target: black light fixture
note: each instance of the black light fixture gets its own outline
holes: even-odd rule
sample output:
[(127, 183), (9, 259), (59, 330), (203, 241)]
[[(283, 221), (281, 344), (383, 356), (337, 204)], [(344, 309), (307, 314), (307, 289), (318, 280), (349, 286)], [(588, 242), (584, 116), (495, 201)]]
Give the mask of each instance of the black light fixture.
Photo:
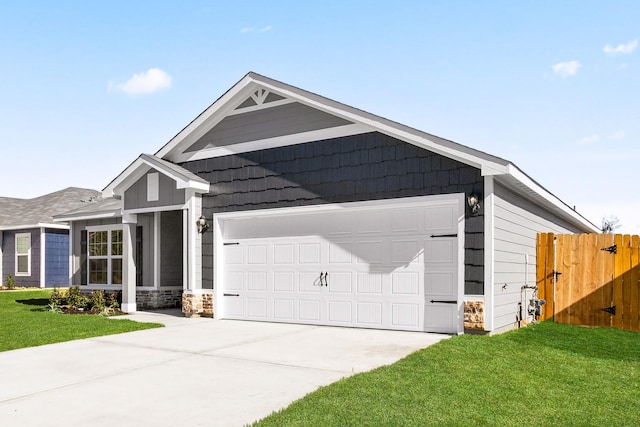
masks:
[(196, 221), (197, 231), (201, 234), (205, 232), (209, 229), (209, 224), (208, 224), (205, 216), (201, 215), (199, 219)]
[(470, 194), (467, 199), (469, 207), (471, 208), (472, 214), (477, 215), (480, 209), (480, 205), (479, 196), (476, 194)]

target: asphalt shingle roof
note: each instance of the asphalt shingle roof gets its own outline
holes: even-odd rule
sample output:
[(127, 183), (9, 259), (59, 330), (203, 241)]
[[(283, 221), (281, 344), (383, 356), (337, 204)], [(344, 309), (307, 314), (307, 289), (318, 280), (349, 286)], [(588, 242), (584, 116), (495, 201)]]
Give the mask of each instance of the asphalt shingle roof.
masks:
[(38, 224), (52, 224), (54, 216), (95, 203), (100, 198), (100, 192), (95, 190), (71, 187), (31, 199), (23, 199), (4, 197), (0, 197), (0, 229), (9, 227), (22, 226), (22, 225), (31, 226)]

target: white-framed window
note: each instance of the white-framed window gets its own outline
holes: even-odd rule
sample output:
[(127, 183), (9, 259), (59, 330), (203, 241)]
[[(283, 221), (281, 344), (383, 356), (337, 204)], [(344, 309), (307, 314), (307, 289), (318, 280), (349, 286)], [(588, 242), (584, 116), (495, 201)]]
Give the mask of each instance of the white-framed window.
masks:
[(31, 272), (30, 270), (31, 264), (31, 233), (17, 233), (15, 236), (15, 276), (30, 276)]
[(123, 234), (121, 225), (115, 225), (113, 226), (105, 226), (87, 227), (87, 276), (89, 285), (122, 285), (123, 249)]

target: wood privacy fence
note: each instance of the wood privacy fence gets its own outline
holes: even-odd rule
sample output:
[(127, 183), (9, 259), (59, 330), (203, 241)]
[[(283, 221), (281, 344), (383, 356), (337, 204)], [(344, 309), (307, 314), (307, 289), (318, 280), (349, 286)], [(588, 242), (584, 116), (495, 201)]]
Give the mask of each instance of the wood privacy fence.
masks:
[(640, 236), (601, 234), (558, 235), (551, 233), (537, 234), (537, 273), (538, 297), (547, 301), (542, 310), (541, 320), (552, 319), (559, 323), (615, 328), (633, 331), (640, 331)]

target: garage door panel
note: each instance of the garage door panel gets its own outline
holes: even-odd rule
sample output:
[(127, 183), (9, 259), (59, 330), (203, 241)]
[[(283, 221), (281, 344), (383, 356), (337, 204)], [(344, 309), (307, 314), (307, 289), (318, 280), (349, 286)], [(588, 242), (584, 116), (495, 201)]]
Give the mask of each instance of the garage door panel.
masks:
[(352, 301), (328, 301), (328, 320), (331, 322), (348, 323), (352, 323), (353, 316), (352, 315)]
[(429, 232), (442, 233), (452, 232), (454, 234), (457, 230), (457, 206), (453, 205), (441, 205), (439, 206), (426, 207), (424, 211), (425, 230)]
[(420, 276), (419, 272), (395, 272), (391, 274), (391, 280), (392, 284), (391, 289), (392, 294), (401, 295), (419, 295), (420, 285)]
[(457, 240), (454, 238), (448, 238), (446, 239), (432, 239), (424, 242), (424, 257), (426, 265), (435, 265), (439, 264), (452, 265), (457, 263)]
[(273, 302), (274, 310), (274, 319), (281, 321), (295, 321), (295, 301), (293, 298), (283, 299), (279, 298), (275, 298)]
[(420, 231), (420, 210), (417, 208), (411, 208), (413, 209), (398, 210), (391, 212), (392, 230), (394, 233), (403, 232), (416, 232), (416, 233)]
[(363, 212), (358, 215), (355, 229), (358, 234), (371, 234), (382, 233), (383, 225), (383, 212)]
[(452, 288), (456, 280), (456, 273), (448, 271), (444, 271), (442, 272), (429, 272), (425, 273), (425, 295), (431, 297), (440, 298), (445, 297), (449, 299), (455, 299), (456, 294)]
[(296, 273), (292, 271), (274, 271), (273, 288), (274, 292), (295, 292), (295, 279)]
[(299, 264), (321, 264), (321, 243), (302, 243), (298, 245), (299, 255)]
[(353, 291), (352, 274), (349, 272), (328, 272), (325, 279), (325, 284), (329, 293), (331, 294), (336, 293), (352, 293)]
[(408, 327), (419, 328), (419, 304), (411, 303), (397, 303), (392, 305), (392, 316), (391, 320), (392, 326), (399, 327)]
[(247, 317), (255, 319), (262, 319), (266, 320), (267, 316), (267, 298), (265, 297), (261, 298), (252, 298), (247, 298)]
[(329, 243), (329, 264), (352, 264), (352, 259), (353, 246), (351, 242), (338, 242), (334, 243)]
[(382, 318), (383, 304), (379, 302), (360, 302), (356, 304), (357, 318), (357, 323), (372, 326), (382, 326)]
[(237, 297), (225, 297), (225, 313), (227, 317), (238, 318), (245, 318), (245, 312), (244, 308), (245, 300)]
[(319, 293), (321, 288), (320, 277), (320, 272), (303, 272), (299, 274), (299, 279), (298, 288), (299, 292), (304, 293)]
[(382, 294), (382, 274), (378, 273), (358, 272), (357, 275), (357, 292), (361, 294)]
[(274, 264), (295, 264), (295, 244), (291, 243), (284, 244), (280, 243), (276, 243), (273, 245), (274, 257)]
[(226, 274), (226, 279), (224, 285), (226, 290), (235, 291), (241, 291), (245, 290), (245, 273), (240, 271), (233, 271)]
[(362, 241), (354, 244), (355, 249), (355, 253), (357, 257), (357, 262), (361, 264), (373, 265), (382, 264), (384, 259), (384, 241)]
[(224, 251), (225, 263), (232, 265), (240, 265), (244, 264), (244, 248), (237, 245), (224, 245)]
[(247, 276), (247, 285), (246, 289), (250, 291), (267, 291), (267, 272), (248, 272), (246, 278)]
[(298, 301), (299, 315), (299, 319), (303, 321), (320, 321), (320, 300), (309, 300), (301, 299)]
[(258, 245), (252, 244), (254, 245), (248, 245), (247, 250), (247, 264), (258, 264), (262, 265), (267, 264), (267, 244), (262, 244)]
[(398, 240), (391, 243), (391, 261), (394, 263), (403, 264), (416, 263), (420, 261), (420, 256), (421, 252), (420, 247), (420, 242), (416, 240)]
[(424, 311), (425, 321), (429, 324), (434, 332), (451, 332), (451, 324), (456, 321), (458, 314), (458, 309), (456, 304), (432, 304), (426, 303)]

